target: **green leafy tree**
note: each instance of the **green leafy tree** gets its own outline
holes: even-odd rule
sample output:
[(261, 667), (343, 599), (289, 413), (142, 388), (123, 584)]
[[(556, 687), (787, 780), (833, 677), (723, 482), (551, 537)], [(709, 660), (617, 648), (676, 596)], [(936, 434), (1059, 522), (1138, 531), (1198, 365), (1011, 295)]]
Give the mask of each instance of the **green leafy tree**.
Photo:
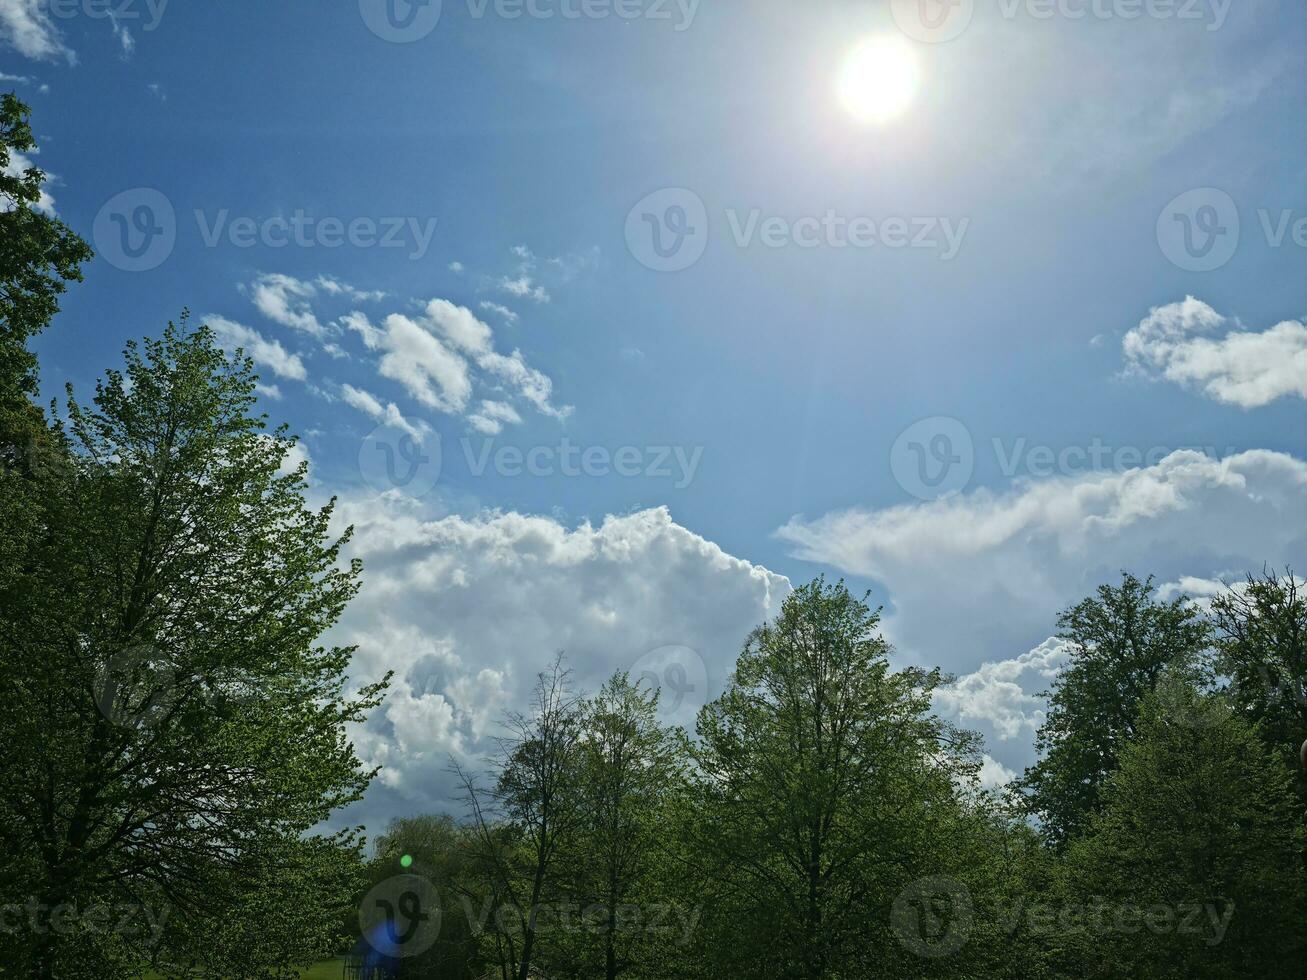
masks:
[(1077, 974), (1092, 977), (1208, 978), (1299, 977), (1307, 957), (1303, 872), (1299, 857), (1305, 833), (1286, 769), (1263, 744), (1259, 732), (1217, 695), (1205, 694), (1183, 675), (1168, 673), (1142, 702), (1131, 741), (1120, 749), (1119, 766), (1102, 787), (1102, 809), (1091, 819), (1086, 835), (1067, 850), (1069, 873), (1086, 906), (1098, 904), (1097, 927), (1084, 927), (1066, 936)]
[(13, 93), (0, 95), (0, 408), (5, 414), (5, 436), (13, 438), (13, 412), (24, 412), (27, 397), (36, 392), (36, 359), (26, 346), (29, 339), (47, 327), (58, 309), (58, 296), (64, 292), (67, 282), (82, 280), (80, 266), (92, 257), (91, 249), (80, 237), (41, 206), (45, 174), (31, 165), (20, 169), (19, 155), (35, 150), (28, 109)]
[(30, 400), (37, 390), (36, 359), (27, 346), (29, 339), (47, 326), (58, 309), (58, 298), (69, 281), (81, 281), (81, 264), (91, 259), (90, 247), (41, 205), (45, 175), (36, 167), (24, 166), (20, 156), (36, 149), (28, 119), (29, 109), (12, 94), (0, 95), (0, 528), (0, 597), (29, 563), (24, 549), (42, 527), (45, 496), (34, 477), (36, 471), (61, 465), (65, 449), (48, 427), (40, 410)]
[(1099, 788), (1115, 768), (1121, 747), (1133, 734), (1138, 706), (1167, 668), (1174, 667), (1198, 676), (1205, 670), (1203, 656), (1210, 643), (1210, 626), (1183, 595), (1169, 602), (1156, 600), (1151, 577), (1146, 582), (1126, 573), (1120, 586), (1101, 585), (1096, 597), (1087, 598), (1059, 615), (1060, 635), (1069, 647), (1070, 661), (1059, 673), (1048, 695), (1048, 713), (1035, 741), (1042, 758), (1024, 774), (1019, 786), (1051, 842), (1060, 847), (1083, 829), (1098, 803)]
[(1256, 722), (1271, 748), (1298, 774), (1297, 784), (1300, 798), (1307, 800), (1307, 775), (1299, 758), (1300, 748), (1307, 740), (1307, 595), (1292, 572), (1266, 571), (1261, 577), (1249, 576), (1247, 582), (1213, 599), (1212, 612), (1218, 635), (1219, 672), (1229, 679), (1228, 696), (1242, 715)]
[(669, 958), (665, 946), (681, 937), (673, 923), (662, 876), (662, 829), (669, 799), (686, 783), (687, 749), (683, 735), (662, 727), (657, 718), (659, 694), (634, 684), (624, 672), (613, 675), (584, 706), (580, 750), (580, 788), (583, 818), (567, 858), (569, 900), (580, 913), (572, 929), (558, 938), (568, 940), (580, 976), (599, 976), (612, 980), (620, 976), (653, 976), (656, 963)]
[[(346, 696), (345, 675), (353, 649), (318, 644), (358, 587), (359, 565), (339, 562), (342, 542), (329, 534), (332, 505), (314, 510), (305, 507), (305, 465), (286, 467), (295, 442), (251, 413), (256, 379), (249, 359), (227, 360), (205, 327), (189, 333), (170, 324), (162, 339), (127, 345), (125, 372), (109, 371), (89, 408), (68, 394), (68, 466), (42, 474), (43, 524), (21, 579), (0, 601), (0, 697), (8, 707), (0, 722), (4, 766), (0, 818), (13, 844), (0, 859), (5, 887), (47, 909), (84, 909), (97, 902), (168, 910), (166, 926), (146, 934), (101, 933), (91, 938), (45, 928), (9, 946), (24, 951), (17, 975), (64, 976), (88, 956), (101, 976), (141, 959), (166, 964), (171, 976), (202, 969), (229, 975), (270, 975), (322, 949), (322, 922), (337, 926), (344, 911), (322, 917), (322, 904), (347, 902), (354, 889), (338, 885), (358, 856), (355, 835), (304, 836), (339, 807), (359, 798), (369, 781), (343, 731), (379, 702), (385, 681)], [(249, 944), (267, 910), (261, 898), (283, 897), (275, 943)], [(322, 900), (291, 900), (294, 893), (316, 889)]]
[[(436, 914), (434, 943), (418, 955), (404, 958), (399, 966), (402, 980), (474, 980), (484, 974), (486, 965), (480, 949), (479, 933), (491, 911), (476, 856), (475, 833), (469, 828), (458, 825), (448, 814), (396, 818), (376, 843), (375, 856), (368, 866), (368, 889), (398, 875), (419, 875), (431, 882), (439, 902), (439, 910), (423, 909), (424, 914)], [(351, 909), (355, 919), (349, 924), (356, 935), (358, 928), (358, 909)]]
[(905, 886), (921, 876), (966, 871), (957, 859), (971, 852), (956, 784), (974, 775), (973, 739), (951, 729), (930, 713), (931, 695), (940, 675), (913, 669), (894, 672), (888, 662), (889, 646), (877, 632), (879, 616), (844, 588), (818, 580), (789, 594), (777, 619), (758, 628), (747, 642), (727, 692), (700, 712), (696, 752), (700, 780), (694, 846), (702, 865), (699, 881), (706, 908), (702, 950), (716, 975), (800, 978), (906, 975), (927, 970), (927, 960), (895, 940), (890, 909)]
[(582, 702), (574, 692), (560, 654), (549, 669), (539, 674), (530, 711), (509, 713), (507, 720), (508, 735), (500, 739), (492, 789), (480, 790), (475, 775), (459, 769), (477, 833), (479, 859), (488, 876), (491, 892), (499, 903), (492, 928), (486, 930), (486, 945), (503, 979), (529, 980), (538, 957), (542, 931), (553, 922), (541, 917), (562, 898), (558, 888), (561, 859), (575, 840), (584, 817), (581, 779)]

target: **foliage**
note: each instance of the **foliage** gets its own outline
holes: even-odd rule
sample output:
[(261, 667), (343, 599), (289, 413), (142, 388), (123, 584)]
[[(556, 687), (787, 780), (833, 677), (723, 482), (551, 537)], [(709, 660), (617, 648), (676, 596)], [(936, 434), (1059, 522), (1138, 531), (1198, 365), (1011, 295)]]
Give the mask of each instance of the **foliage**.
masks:
[[(255, 378), (248, 360), (228, 362), (205, 327), (189, 333), (170, 324), (161, 339), (127, 347), (125, 372), (109, 371), (88, 408), (69, 395), (66, 459), (37, 475), (45, 505), (41, 533), (30, 540), (22, 576), (4, 592), (0, 610), (0, 695), (12, 707), (0, 722), (4, 769), (0, 816), (15, 840), (0, 869), (7, 887), (49, 908), (103, 902), (169, 910), (168, 927), (142, 935), (106, 935), (89, 944), (47, 929), (32, 937), (31, 956), (49, 976), (70, 956), (103, 961), (105, 976), (122, 958), (213, 966), (228, 962), (234, 950), (270, 968), (301, 956), (317, 958), (289, 933), (321, 939), (317, 902), (291, 902), (281, 910), (278, 931), (263, 924), (265, 900), (342, 881), (341, 855), (355, 855), (359, 843), (349, 831), (316, 841), (302, 836), (336, 809), (358, 798), (369, 782), (343, 732), (380, 699), (380, 684), (348, 697), (342, 693), (352, 650), (315, 645), (357, 589), (359, 567), (339, 565), (340, 542), (327, 536), (331, 507), (305, 509), (305, 467), (283, 468), (295, 442), (250, 414)], [(349, 892), (333, 886), (326, 893), (341, 902)]]
[(1143, 701), (1133, 740), (1122, 748), (1119, 768), (1103, 786), (1103, 808), (1068, 854), (1069, 872), (1081, 895), (1098, 897), (1111, 909), (1139, 909), (1138, 927), (1083, 934), (1080, 962), (1090, 966), (1087, 976), (1203, 977), (1220, 978), (1300, 976), (1307, 945), (1301, 923), (1307, 910), (1300, 856), (1305, 834), (1287, 772), (1261, 741), (1259, 732), (1216, 696), (1202, 693), (1184, 676), (1169, 673)]
[(1097, 806), (1101, 784), (1115, 770), (1120, 749), (1133, 735), (1138, 706), (1167, 668), (1175, 668), (1197, 678), (1203, 671), (1202, 657), (1210, 642), (1210, 627), (1185, 596), (1167, 602), (1156, 600), (1151, 578), (1143, 581), (1127, 573), (1119, 587), (1101, 585), (1095, 597), (1087, 598), (1059, 616), (1060, 637), (1068, 644), (1071, 660), (1051, 688), (1047, 715), (1035, 742), (1044, 757), (1027, 771), (1019, 785), (1052, 844), (1061, 846), (1084, 829)]

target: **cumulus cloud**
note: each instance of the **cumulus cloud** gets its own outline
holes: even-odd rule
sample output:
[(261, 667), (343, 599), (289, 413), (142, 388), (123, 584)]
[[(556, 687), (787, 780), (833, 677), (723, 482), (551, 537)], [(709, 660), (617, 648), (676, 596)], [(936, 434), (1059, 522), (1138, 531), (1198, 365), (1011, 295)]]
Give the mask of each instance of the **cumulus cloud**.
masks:
[(1016, 778), (1017, 773), (986, 754), (982, 759), (982, 763), (979, 775), (979, 780), (982, 787), (989, 789), (1000, 789)]
[(1261, 332), (1245, 330), (1200, 300), (1188, 295), (1185, 300), (1155, 308), (1123, 338), (1123, 349), (1129, 372), (1164, 379), (1197, 391), (1215, 401), (1247, 408), (1262, 407), (1281, 397), (1307, 398), (1307, 325), (1297, 320), (1285, 320)]
[(706, 686), (696, 681), (676, 709), (675, 721), (691, 725), (696, 707), (722, 690), (748, 631), (776, 613), (790, 585), (785, 578), (737, 557), (674, 522), (668, 510), (660, 508), (569, 527), (551, 518), (504, 512), (429, 520), (395, 501), (344, 498), (337, 518), (356, 527), (350, 555), (364, 559), (366, 584), (337, 629), (337, 641), (360, 644), (354, 670), (360, 684), (395, 669), (393, 688), (383, 707), (354, 735), (364, 763), (386, 766), (360, 812), (363, 816), (455, 807), (456, 788), (446, 770), (451, 756), (475, 765), (490, 745), (505, 707), (524, 707), (535, 676), (562, 650), (580, 688), (592, 689), (615, 670), (637, 668), (650, 651), (669, 646), (687, 648), (702, 660)]
[(887, 587), (894, 605), (885, 625), (902, 650), (924, 662), (941, 664), (954, 671), (973, 670), (986, 660), (1000, 661), (1033, 646), (1050, 633), (1055, 614), (1127, 569), (1169, 582), (1187, 575), (1209, 576), (1301, 561), (1307, 540), (1307, 464), (1286, 454), (1255, 449), (1219, 460), (1194, 451), (1179, 451), (1146, 468), (1021, 482), (1004, 491), (981, 489), (932, 502), (879, 509), (851, 509), (809, 520), (796, 516), (777, 532), (797, 556), (877, 580)]
[(409, 434), (420, 445), (431, 432), (431, 428), (425, 421), (419, 420), (415, 422), (408, 420), (393, 402), (383, 405), (381, 401), (369, 392), (345, 383), (342, 387), (341, 397), (347, 403), (379, 423), (391, 426)]
[(263, 274), (257, 278), (251, 287), (251, 298), (255, 306), (264, 316), (277, 323), (307, 333), (316, 338), (326, 338), (327, 332), (314, 313), (310, 302), (317, 292), (317, 287), (312, 283), (281, 274)]
[(41, 0), (3, 0), (0, 4), (0, 41), (23, 56), (36, 60), (55, 61), (64, 60), (71, 64), (77, 61), (74, 52), (64, 44), (61, 35), (50, 14), (46, 3)]
[[(506, 425), (521, 423), (521, 415), (508, 399), (520, 398), (543, 415), (563, 420), (572, 412), (571, 406), (553, 404), (553, 381), (543, 372), (528, 365), (520, 349), (506, 354), (495, 349), (493, 329), (467, 308), (440, 298), (429, 300), (416, 311), (389, 313), (377, 323), (357, 308), (334, 319), (320, 319), (314, 304), (325, 301), (378, 302), (386, 298), (385, 292), (360, 290), (324, 274), (310, 281), (283, 274), (260, 274), (247, 289), (252, 302), (267, 319), (314, 337), (324, 353), (341, 360), (350, 356), (336, 339), (356, 335), (366, 349), (379, 355), (374, 365), (380, 376), (397, 383), (423, 407), (466, 418), (472, 430), (495, 435)], [(377, 417), (363, 390), (355, 385), (352, 405)], [(403, 418), (397, 407), (381, 408), (387, 418)], [(478, 386), (484, 390), (478, 407), (473, 407)], [(381, 400), (368, 395), (379, 407)]]
[(242, 347), (258, 366), (267, 368), (279, 376), (289, 379), (302, 381), (307, 378), (307, 372), (299, 355), (288, 352), (276, 339), (268, 339), (256, 330), (222, 316), (210, 315), (204, 319), (225, 349), (233, 351)]
[(466, 361), (415, 320), (402, 314), (391, 314), (383, 320), (382, 328), (368, 335), (384, 353), (379, 361), (379, 372), (382, 376), (398, 382), (419, 402), (425, 406), (450, 414), (462, 414), (466, 408), (472, 393), (472, 379)]
[[(390, 314), (378, 325), (356, 310), (340, 318), (343, 327), (359, 336), (367, 348), (381, 353), (378, 369), (381, 375), (401, 384), (421, 404), (449, 414), (466, 414), (477, 382), (501, 386), (530, 403), (541, 414), (561, 419), (571, 413), (571, 406), (554, 406), (552, 380), (542, 372), (529, 366), (518, 349), (506, 355), (493, 350), (493, 330), (470, 310), (440, 298), (429, 301), (420, 315)], [(469, 423), (479, 431), (521, 421), (519, 414), (501, 399), (483, 400), (481, 409), (470, 414)], [(474, 376), (473, 365), (482, 373)]]
[(954, 683), (937, 689), (935, 699), (937, 709), (967, 724), (985, 723), (1003, 740), (1032, 736), (1044, 720), (1044, 702), (1042, 698), (1026, 692), (1027, 685), (1041, 691), (1048, 688), (1058, 669), (1068, 658), (1067, 642), (1054, 637), (1048, 639), (1033, 649), (1014, 658), (984, 663), (974, 672), (958, 678)]

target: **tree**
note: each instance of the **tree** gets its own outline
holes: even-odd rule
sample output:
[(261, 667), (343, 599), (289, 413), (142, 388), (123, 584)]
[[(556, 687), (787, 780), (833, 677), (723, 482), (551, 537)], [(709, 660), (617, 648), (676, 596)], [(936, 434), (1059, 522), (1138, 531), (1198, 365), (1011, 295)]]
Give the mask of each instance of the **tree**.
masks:
[(597, 922), (603, 965), (586, 962), (582, 972), (611, 980), (645, 966), (661, 933), (650, 932), (643, 920), (625, 924), (624, 908), (634, 903), (646, 910), (658, 901), (659, 823), (667, 817), (667, 798), (685, 784), (686, 748), (683, 737), (662, 727), (657, 719), (659, 693), (634, 685), (626, 673), (616, 673), (585, 706), (580, 751), (581, 795), (584, 816), (571, 857), (577, 904), (587, 909), (602, 909), (602, 919)]
[(1035, 741), (1042, 758), (1026, 772), (1018, 785), (1050, 841), (1060, 847), (1082, 830), (1097, 805), (1100, 786), (1116, 767), (1121, 745), (1133, 735), (1138, 706), (1167, 668), (1174, 667), (1197, 677), (1205, 669), (1202, 657), (1210, 642), (1210, 627), (1184, 595), (1168, 602), (1155, 600), (1152, 579), (1142, 581), (1126, 572), (1120, 586), (1100, 585), (1096, 597), (1087, 598), (1059, 615), (1060, 636), (1069, 647), (1070, 661), (1059, 673), (1049, 693), (1049, 709)]
[(495, 786), (486, 793), (478, 788), (474, 776), (459, 769), (478, 834), (482, 861), (493, 879), (493, 892), (502, 897), (516, 918), (516, 930), (502, 929), (498, 913), (491, 937), (504, 979), (528, 980), (537, 948), (544, 901), (554, 884), (560, 856), (575, 837), (583, 817), (579, 772), (582, 716), (580, 699), (571, 691), (569, 675), (560, 656), (537, 679), (531, 712), (508, 714), (509, 735), (500, 740)]
[(1169, 672), (1141, 702), (1133, 740), (1121, 748), (1118, 769), (1103, 783), (1101, 811), (1091, 818), (1086, 835), (1068, 850), (1068, 868), (1081, 897), (1102, 903), (1101, 928), (1087, 928), (1073, 937), (1083, 975), (1099, 977), (1299, 977), (1307, 950), (1302, 923), (1307, 910), (1299, 855), (1305, 835), (1287, 771), (1262, 742), (1259, 732), (1217, 695), (1204, 694), (1181, 674)]
[[(422, 909), (422, 913), (435, 916), (430, 927), (435, 933), (430, 948), (401, 961), (400, 973), (404, 980), (429, 977), (444, 980), (473, 980), (485, 974), (477, 933), (482, 924), (478, 915), (489, 912), (477, 863), (474, 831), (459, 825), (448, 815), (424, 815), (393, 820), (384, 834), (376, 841), (375, 857), (368, 866), (368, 889), (398, 875), (416, 875), (427, 878), (439, 900), (439, 909)], [(427, 936), (418, 932), (414, 938), (425, 946)], [(357, 931), (357, 920), (349, 925)]]
[(726, 693), (699, 713), (696, 756), (701, 772), (694, 846), (704, 866), (698, 883), (708, 904), (703, 948), (718, 975), (811, 978), (904, 974), (922, 969), (925, 963), (902, 949), (890, 930), (890, 909), (905, 886), (920, 876), (961, 869), (955, 859), (969, 852), (963, 810), (954, 787), (973, 773), (972, 741), (930, 714), (931, 695), (940, 675), (912, 669), (894, 672), (888, 662), (889, 646), (877, 633), (879, 614), (851, 596), (842, 582), (831, 586), (820, 579), (789, 594), (777, 619), (758, 628), (748, 640)]
[(1229, 678), (1228, 694), (1241, 715), (1257, 723), (1269, 746), (1298, 774), (1299, 796), (1307, 800), (1307, 775), (1302, 770), (1298, 752), (1307, 737), (1307, 597), (1290, 569), (1282, 576), (1271, 570), (1258, 577), (1250, 576), (1242, 586), (1230, 589), (1212, 601), (1212, 612), (1218, 635), (1219, 673)]
[(64, 292), (67, 282), (82, 280), (80, 265), (92, 257), (90, 246), (42, 206), (44, 175), (38, 168), (27, 166), (24, 154), (36, 149), (28, 118), (30, 110), (11, 93), (0, 95), (0, 411), (3, 415), (5, 442), (13, 440), (15, 413), (26, 415), (27, 398), (36, 392), (35, 356), (27, 349), (27, 340), (45, 328), (58, 310), (58, 296)]
[[(305, 465), (284, 469), (295, 441), (250, 415), (256, 378), (248, 358), (226, 359), (206, 327), (187, 333), (184, 322), (155, 341), (127, 345), (125, 372), (109, 371), (89, 408), (68, 397), (68, 465), (39, 475), (46, 511), (25, 572), (0, 601), (0, 696), (9, 707), (0, 723), (4, 747), (0, 818), (14, 842), (0, 860), (5, 886), (49, 909), (84, 909), (95, 902), (164, 907), (168, 924), (150, 935), (72, 935), (48, 928), (9, 948), (31, 953), (26, 972), (46, 977), (82, 971), (110, 977), (120, 963), (163, 962), (178, 976), (193, 968), (265, 976), (322, 944), (321, 903), (346, 902), (352, 889), (338, 887), (359, 860), (352, 831), (318, 838), (304, 836), (339, 807), (359, 798), (369, 781), (343, 731), (379, 702), (385, 682), (343, 693), (352, 649), (317, 644), (358, 588), (359, 565), (340, 565), (341, 539), (328, 535), (332, 506), (305, 508)], [(257, 934), (256, 883), (266, 897), (320, 888), (321, 901), (287, 902), (278, 912), (284, 942), (257, 955), (233, 937)]]
[(84, 241), (41, 206), (45, 176), (39, 169), (26, 165), (24, 154), (36, 149), (28, 120), (29, 109), (12, 94), (0, 95), (0, 527), (0, 595), (27, 564), (25, 549), (31, 537), (40, 533), (45, 500), (32, 476), (36, 471), (60, 465), (64, 448), (49, 430), (39, 409), (29, 400), (37, 391), (36, 360), (27, 347), (28, 340), (47, 326), (58, 309), (57, 300), (69, 281), (81, 281), (81, 265), (93, 255)]

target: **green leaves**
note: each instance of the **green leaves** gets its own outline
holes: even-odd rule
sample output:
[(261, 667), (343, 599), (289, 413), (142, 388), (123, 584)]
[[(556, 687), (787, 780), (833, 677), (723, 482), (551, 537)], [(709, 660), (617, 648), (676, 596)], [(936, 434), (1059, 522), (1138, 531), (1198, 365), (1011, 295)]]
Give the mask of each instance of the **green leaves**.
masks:
[(1202, 656), (1210, 644), (1211, 628), (1185, 596), (1166, 602), (1156, 601), (1151, 579), (1143, 581), (1125, 573), (1120, 587), (1101, 585), (1096, 596), (1084, 600), (1059, 616), (1060, 636), (1070, 644), (1071, 660), (1058, 676), (1050, 694), (1049, 709), (1036, 743), (1044, 757), (1027, 771), (1019, 785), (1050, 840), (1059, 847), (1081, 830), (1098, 803), (1099, 787), (1116, 766), (1121, 745), (1133, 735), (1137, 707), (1167, 669), (1176, 670), (1198, 682), (1205, 676)]
[[(168, 928), (154, 946), (121, 935), (108, 945), (133, 957), (207, 968), (237, 962), (251, 976), (330, 947), (317, 903), (289, 902), (278, 921), (286, 930), (277, 944), (223, 938), (255, 932), (274, 895), (324, 887), (323, 902), (346, 900), (338, 878), (358, 858), (356, 840), (304, 837), (334, 810), (360, 797), (369, 780), (342, 731), (378, 703), (385, 681), (343, 695), (351, 650), (316, 645), (358, 588), (359, 567), (339, 563), (340, 542), (327, 534), (332, 507), (306, 508), (304, 471), (282, 469), (294, 441), (250, 414), (255, 380), (250, 361), (227, 361), (207, 329), (188, 330), (185, 319), (158, 338), (127, 347), (124, 371), (109, 371), (89, 407), (69, 395), (66, 465), (41, 478), (46, 519), (24, 558), (28, 572), (0, 605), (0, 695), (24, 707), (7, 719), (3, 815), (34, 859), (5, 867), (22, 889), (51, 903), (152, 896), (171, 910)], [(35, 958), (52, 962), (77, 953), (62, 936), (45, 935), (32, 944)]]

